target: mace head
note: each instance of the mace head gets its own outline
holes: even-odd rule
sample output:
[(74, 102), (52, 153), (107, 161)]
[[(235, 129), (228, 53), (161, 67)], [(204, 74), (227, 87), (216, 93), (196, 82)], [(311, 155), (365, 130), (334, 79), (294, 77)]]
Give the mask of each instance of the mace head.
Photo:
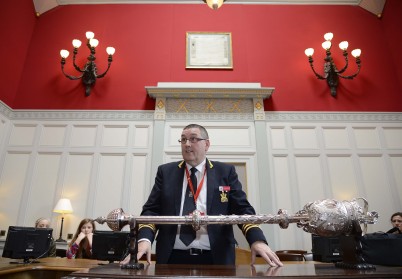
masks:
[(106, 223), (111, 230), (115, 231), (119, 231), (124, 227), (129, 224), (130, 220), (132, 216), (125, 213), (122, 208), (118, 208), (113, 210), (108, 214), (106, 218), (104, 217), (99, 217), (94, 220), (96, 222), (100, 224)]

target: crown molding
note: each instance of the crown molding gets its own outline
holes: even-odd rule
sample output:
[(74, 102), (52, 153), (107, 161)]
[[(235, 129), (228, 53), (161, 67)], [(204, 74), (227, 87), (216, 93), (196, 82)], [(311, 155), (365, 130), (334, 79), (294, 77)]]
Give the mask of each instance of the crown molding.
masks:
[[(246, 5), (348, 5), (359, 6), (377, 15), (381, 14), (386, 0), (275, 0), (226, 0), (225, 5), (237, 4)], [(56, 7), (64, 5), (91, 4), (95, 5), (98, 4), (195, 4), (206, 5), (202, 0), (33, 0), (37, 17), (48, 11)]]
[[(12, 121), (25, 120), (72, 121), (130, 121), (134, 120), (141, 121), (150, 121), (154, 120), (154, 111), (134, 110), (38, 110), (13, 110), (0, 100), (0, 114)], [(265, 122), (333, 122), (376, 123), (402, 123), (402, 112), (313, 112), (265, 112)], [(253, 113), (198, 113), (194, 114), (174, 113), (167, 113), (166, 120), (172, 121), (181, 120), (216, 121), (228, 121), (232, 122), (245, 121), (254, 121)]]
[(376, 123), (374, 122), (383, 123), (402, 123), (402, 113), (392, 112), (325, 112), (265, 112), (266, 122), (304, 122), (308, 121), (315, 122), (343, 122), (347, 123), (351, 122), (358, 123)]

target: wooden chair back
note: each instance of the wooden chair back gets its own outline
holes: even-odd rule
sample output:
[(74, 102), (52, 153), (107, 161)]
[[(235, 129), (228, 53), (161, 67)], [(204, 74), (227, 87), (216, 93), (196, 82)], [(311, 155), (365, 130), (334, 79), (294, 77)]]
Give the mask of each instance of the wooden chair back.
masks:
[[(237, 248), (235, 248), (236, 261), (235, 262), (236, 265), (250, 265), (251, 261), (251, 251), (247, 249)], [(265, 260), (264, 259), (260, 257), (256, 257), (256, 261), (255, 264), (266, 264)]]
[(308, 252), (304, 250), (277, 250), (276, 253), (280, 260), (283, 261), (303, 261), (305, 260), (304, 255), (305, 254)]

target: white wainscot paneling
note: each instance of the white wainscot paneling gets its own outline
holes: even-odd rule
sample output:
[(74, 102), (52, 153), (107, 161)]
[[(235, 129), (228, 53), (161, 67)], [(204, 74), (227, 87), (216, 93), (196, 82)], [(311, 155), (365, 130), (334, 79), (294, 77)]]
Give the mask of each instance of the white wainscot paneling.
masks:
[(129, 126), (127, 125), (105, 125), (104, 127), (103, 125), (102, 136), (102, 146), (119, 147), (127, 147), (129, 130)]
[(285, 149), (287, 148), (287, 144), (285, 131), (284, 127), (271, 127), (269, 131), (269, 135), (268, 135), (271, 141), (272, 150), (273, 149)]
[(150, 126), (146, 125), (136, 125), (134, 131), (134, 147), (139, 148), (144, 148), (149, 146), (150, 142)]
[(402, 149), (402, 128), (400, 127), (385, 127), (383, 130), (386, 146), (387, 148), (396, 149)]
[(21, 205), (25, 179), (27, 172), (28, 165), (30, 157), (30, 154), (14, 153), (7, 153), (5, 157), (0, 183), (0, 226), (2, 229), (6, 228), (10, 225), (23, 225), (21, 224), (17, 224), (18, 213)]
[[(324, 180), (325, 182), (326, 172), (324, 166), (321, 160), (321, 156), (315, 155), (297, 155), (295, 158), (296, 181), (294, 185), (292, 193), (294, 197), (294, 208), (291, 213), (293, 214), (302, 209), (307, 203), (332, 197), (327, 193), (330, 192), (325, 185)], [(295, 224), (288, 226), (295, 231), (296, 242), (295, 246), (283, 246), (282, 249), (302, 249), (307, 251), (311, 251), (311, 234), (305, 232), (299, 228)], [(294, 196), (298, 193), (298, 197)]]
[[(229, 123), (213, 122), (211, 123), (198, 123), (207, 129), (211, 145), (209, 151), (210, 154), (224, 153), (236, 149), (237, 152), (250, 151), (250, 150), (255, 151), (255, 135), (253, 125), (252, 123), (243, 123), (239, 124), (235, 123)], [(188, 124), (174, 123), (169, 125), (167, 130), (168, 140), (167, 148), (176, 148), (180, 146), (179, 141), (183, 128)]]
[(148, 156), (144, 155), (133, 155), (132, 160), (131, 178), (131, 182), (129, 194), (129, 207), (126, 209), (132, 214), (138, 215), (142, 212), (142, 207), (148, 197), (149, 194), (154, 182), (154, 178), (155, 174), (152, 175), (151, 185), (146, 185), (146, 180), (147, 182), (146, 175), (150, 173), (147, 171), (148, 161)]
[[(293, 204), (292, 193), (293, 191), (289, 174), (289, 162), (287, 157), (273, 157), (273, 171), (275, 198), (276, 202), (279, 207), (278, 209), (284, 209), (292, 214), (296, 209)], [(297, 233), (294, 226), (289, 226), (288, 229), (283, 230), (278, 228), (274, 228), (274, 230), (278, 240), (275, 248), (276, 250), (289, 249), (289, 247), (293, 247), (295, 250), (298, 246), (295, 235)], [(273, 212), (270, 214), (274, 214), (277, 212)]]
[(33, 145), (34, 141), (35, 133), (37, 125), (14, 125), (12, 129), (9, 141), (9, 145), (14, 146), (29, 146)]
[(349, 155), (345, 155), (343, 156), (339, 155), (337, 156), (328, 156), (327, 159), (328, 169), (329, 175), (330, 185), (332, 192), (332, 198), (340, 201), (345, 200), (350, 200), (359, 196), (356, 178), (356, 170), (353, 164), (352, 157)]
[(292, 198), (292, 194), (291, 183), (289, 173), (289, 164), (288, 157), (283, 157), (279, 156), (273, 158), (273, 175), (275, 194), (275, 199), (277, 202), (278, 206), (282, 209), (294, 210), (293, 205)]
[(63, 146), (66, 134), (66, 131), (67, 125), (44, 125), (40, 138), (40, 146)]
[(5, 136), (7, 126), (7, 122), (0, 114), (0, 143), (1, 143), (4, 136)]
[(377, 211), (380, 217), (378, 223), (369, 226), (369, 230), (372, 232), (389, 230), (390, 226), (389, 218), (393, 209), (393, 198), (390, 189), (389, 179), (386, 172), (383, 158), (379, 156), (363, 156), (359, 157), (364, 187), (366, 193), (370, 211)]
[(76, 147), (90, 147), (94, 146), (96, 141), (97, 125), (74, 125), (72, 128), (71, 138), (70, 143), (71, 146)]
[(293, 147), (296, 149), (318, 149), (317, 133), (315, 128), (313, 127), (300, 127), (294, 126), (296, 127), (292, 127), (291, 133), (292, 135)]
[(354, 127), (353, 130), (354, 135), (356, 143), (356, 147), (359, 149), (379, 149), (380, 145), (378, 133), (376, 128), (374, 127)]
[(350, 142), (347, 132), (346, 127), (323, 127), (322, 131), (323, 131), (324, 144), (324, 148), (329, 149), (351, 149)]
[[(401, 169), (402, 163), (402, 154), (400, 155), (395, 155), (390, 157), (390, 160), (392, 168), (392, 173), (394, 180), (397, 196), (398, 197), (402, 197), (402, 173)], [(398, 203), (394, 205), (394, 208), (402, 208), (402, 206), (400, 206), (400, 203)]]
[[(323, 182), (324, 181), (323, 177), (324, 175), (321, 162), (318, 156), (298, 156), (295, 158), (296, 172), (297, 182), (294, 186), (298, 188), (294, 190), (297, 190), (299, 197), (295, 204), (299, 207), (298, 209), (302, 209), (304, 205), (308, 203), (316, 200), (320, 200), (328, 198), (324, 193)], [(295, 207), (294, 210), (297, 210)]]
[[(101, 155), (99, 161), (99, 166), (97, 174), (97, 179), (95, 189), (95, 194), (90, 198), (94, 200), (93, 213), (93, 217), (95, 218), (99, 216), (106, 216), (111, 210), (122, 207), (122, 202), (124, 180), (125, 158), (125, 154), (114, 154), (112, 155)], [(107, 224), (102, 225), (97, 225), (97, 229), (107, 229)]]
[(167, 145), (170, 147), (175, 146), (179, 146), (178, 140), (180, 139), (183, 128), (183, 127), (187, 126), (185, 124), (183, 125), (171, 124), (173, 125), (167, 126), (167, 129), (168, 141)]
[(30, 189), (30, 195), (28, 201), (28, 209), (26, 216), (26, 226), (33, 226), (35, 221), (36, 220), (41, 217), (50, 218), (52, 216), (52, 212), (55, 205), (54, 199), (56, 187), (61, 158), (61, 154), (53, 154), (39, 153), (37, 159), (33, 168), (34, 172), (32, 177), (32, 181)]
[(213, 145), (212, 145), (215, 149), (219, 149), (220, 147), (224, 147), (229, 148), (234, 146), (239, 147), (251, 147), (252, 143), (252, 132), (249, 126), (238, 126), (234, 127), (228, 126), (221, 126), (219, 127), (209, 127), (208, 132), (209, 136), (212, 141)]
[[(85, 218), (91, 218), (94, 216), (87, 216), (86, 208), (87, 208), (88, 195), (92, 168), (93, 166), (93, 154), (69, 154), (65, 170), (64, 171), (64, 180), (62, 184), (62, 198), (70, 198), (74, 212), (65, 216), (69, 218), (64, 224), (63, 232), (66, 236), (67, 233), (74, 233), (80, 221)], [(58, 223), (58, 228), (61, 226)]]

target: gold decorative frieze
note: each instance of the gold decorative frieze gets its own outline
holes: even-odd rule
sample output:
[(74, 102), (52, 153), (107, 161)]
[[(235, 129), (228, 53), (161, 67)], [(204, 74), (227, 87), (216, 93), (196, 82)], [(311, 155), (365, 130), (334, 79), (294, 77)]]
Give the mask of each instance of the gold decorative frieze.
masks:
[[(214, 114), (218, 113), (225, 114), (238, 114), (253, 113), (255, 120), (262, 120), (265, 118), (264, 111), (264, 105), (263, 100), (270, 97), (274, 89), (261, 87), (259, 83), (158, 83), (157, 87), (145, 87), (149, 96), (156, 99), (155, 113), (158, 113), (158, 119), (164, 118), (161, 114), (190, 114), (199, 113)], [(162, 103), (160, 100), (166, 100)]]
[(158, 109), (163, 109), (164, 107), (165, 106), (163, 101), (161, 100), (159, 100), (159, 102), (157, 104)]
[(206, 105), (205, 112), (212, 112), (216, 113), (217, 112), (214, 107), (214, 103), (216, 102), (212, 101), (207, 101)]
[(170, 99), (168, 98), (166, 101), (166, 113), (253, 113), (253, 103), (251, 99), (238, 99), (236, 100), (230, 99), (231, 100), (225, 99)]

